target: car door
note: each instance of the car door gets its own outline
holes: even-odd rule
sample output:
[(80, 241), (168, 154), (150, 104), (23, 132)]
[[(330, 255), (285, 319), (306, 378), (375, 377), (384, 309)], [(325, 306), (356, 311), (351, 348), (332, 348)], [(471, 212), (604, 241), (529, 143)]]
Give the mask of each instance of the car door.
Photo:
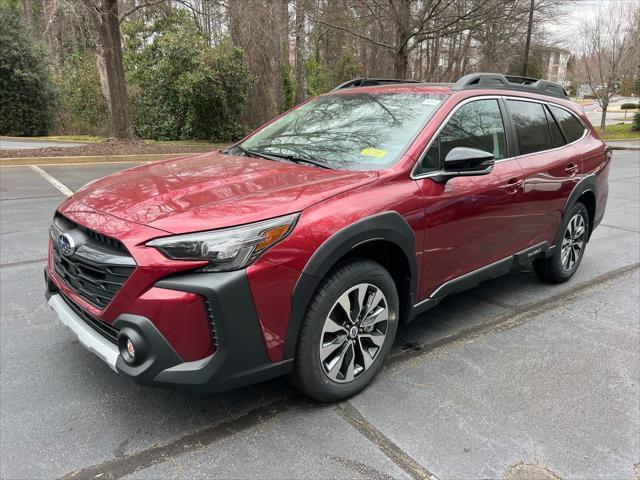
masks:
[[(496, 97), (481, 97), (460, 103), (450, 115), (439, 132), (431, 141), (415, 169), (413, 177), (418, 183), (423, 195), (424, 207), (424, 241), (419, 298), (424, 299), (441, 285), (448, 281), (505, 258), (513, 253), (514, 243), (513, 232), (518, 230), (522, 212), (522, 171), (519, 165), (509, 154), (510, 141), (503, 117), (505, 111), (503, 101)], [(455, 147), (470, 147), (493, 153), (496, 160), (492, 173), (481, 176), (461, 176), (449, 179), (446, 183), (438, 181), (436, 177), (448, 152)]]
[(580, 163), (576, 150), (566, 142), (566, 137), (545, 103), (526, 100), (507, 99), (506, 103), (514, 128), (518, 149), (517, 160), (524, 173), (523, 221), (516, 237), (516, 248), (521, 250), (545, 242), (552, 245), (562, 219), (562, 211), (571, 192), (579, 180)]

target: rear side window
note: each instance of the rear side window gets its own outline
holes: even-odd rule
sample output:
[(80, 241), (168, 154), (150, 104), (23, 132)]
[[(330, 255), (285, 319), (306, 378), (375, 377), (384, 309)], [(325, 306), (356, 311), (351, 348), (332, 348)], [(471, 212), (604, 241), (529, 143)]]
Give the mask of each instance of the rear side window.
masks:
[(417, 174), (440, 169), (448, 153), (455, 147), (469, 147), (492, 153), (496, 160), (505, 158), (506, 154), (505, 131), (498, 101), (494, 99), (471, 101), (460, 107), (453, 115), (439, 134), (434, 140), (422, 160)]
[(564, 132), (567, 143), (571, 143), (582, 137), (585, 129), (581, 122), (572, 114), (566, 110), (555, 106), (549, 106), (552, 112)]
[(523, 101), (507, 100), (514, 125), (519, 146), (519, 151), (520, 155), (524, 155), (542, 151), (554, 148), (543, 104)]

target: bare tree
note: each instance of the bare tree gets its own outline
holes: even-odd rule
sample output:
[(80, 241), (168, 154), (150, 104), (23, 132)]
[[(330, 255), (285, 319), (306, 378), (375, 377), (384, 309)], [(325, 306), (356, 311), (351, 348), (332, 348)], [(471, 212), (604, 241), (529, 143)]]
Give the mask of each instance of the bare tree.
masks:
[(307, 99), (307, 84), (305, 62), (305, 42), (306, 38), (305, 31), (306, 9), (305, 0), (295, 0), (295, 60), (296, 82), (296, 89), (295, 102), (298, 103)]
[[(339, 30), (346, 31), (359, 38), (363, 39), (391, 52), (393, 56), (393, 71), (395, 77), (404, 79), (407, 75), (410, 54), (426, 41), (439, 39), (446, 36), (474, 29), (481, 25), (489, 19), (503, 16), (503, 10), (510, 4), (512, 0), (442, 0), (434, 1), (412, 0), (357, 0), (354, 5), (354, 9), (360, 11), (360, 19), (376, 15), (381, 23), (390, 18), (393, 28), (393, 37), (380, 40), (367, 33), (363, 33), (348, 25), (339, 25), (328, 22), (318, 16), (313, 17), (315, 21)], [(436, 42), (434, 46), (437, 50), (441, 46)]]
[(638, 21), (637, 2), (624, 3), (618, 0), (607, 5), (606, 10), (601, 7), (596, 17), (582, 21), (580, 30), (582, 54), (580, 63), (585, 75), (587, 83), (597, 99), (602, 111), (600, 130), (603, 135), (605, 131), (607, 109), (612, 98), (616, 92), (621, 77), (630, 67), (634, 68), (637, 63), (630, 56), (635, 49), (638, 41)]

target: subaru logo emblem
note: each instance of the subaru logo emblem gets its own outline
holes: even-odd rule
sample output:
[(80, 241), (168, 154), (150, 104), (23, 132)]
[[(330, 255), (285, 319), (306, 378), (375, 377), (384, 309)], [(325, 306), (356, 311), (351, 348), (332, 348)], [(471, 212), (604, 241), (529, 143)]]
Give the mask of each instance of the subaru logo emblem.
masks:
[(58, 241), (57, 239), (59, 249), (63, 256), (71, 256), (74, 252), (76, 248), (75, 242), (72, 236), (67, 233), (65, 233), (58, 236)]

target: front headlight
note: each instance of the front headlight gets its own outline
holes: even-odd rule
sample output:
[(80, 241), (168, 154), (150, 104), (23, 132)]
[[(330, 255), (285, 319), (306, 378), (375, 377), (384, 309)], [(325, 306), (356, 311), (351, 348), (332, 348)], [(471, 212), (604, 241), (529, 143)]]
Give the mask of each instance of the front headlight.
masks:
[(201, 270), (209, 272), (235, 270), (243, 268), (251, 263), (261, 254), (287, 236), (294, 227), (299, 215), (293, 214), (260, 222), (229, 228), (211, 231), (160, 238), (150, 241), (146, 245), (157, 249), (170, 259), (180, 260), (209, 261), (209, 265)]

